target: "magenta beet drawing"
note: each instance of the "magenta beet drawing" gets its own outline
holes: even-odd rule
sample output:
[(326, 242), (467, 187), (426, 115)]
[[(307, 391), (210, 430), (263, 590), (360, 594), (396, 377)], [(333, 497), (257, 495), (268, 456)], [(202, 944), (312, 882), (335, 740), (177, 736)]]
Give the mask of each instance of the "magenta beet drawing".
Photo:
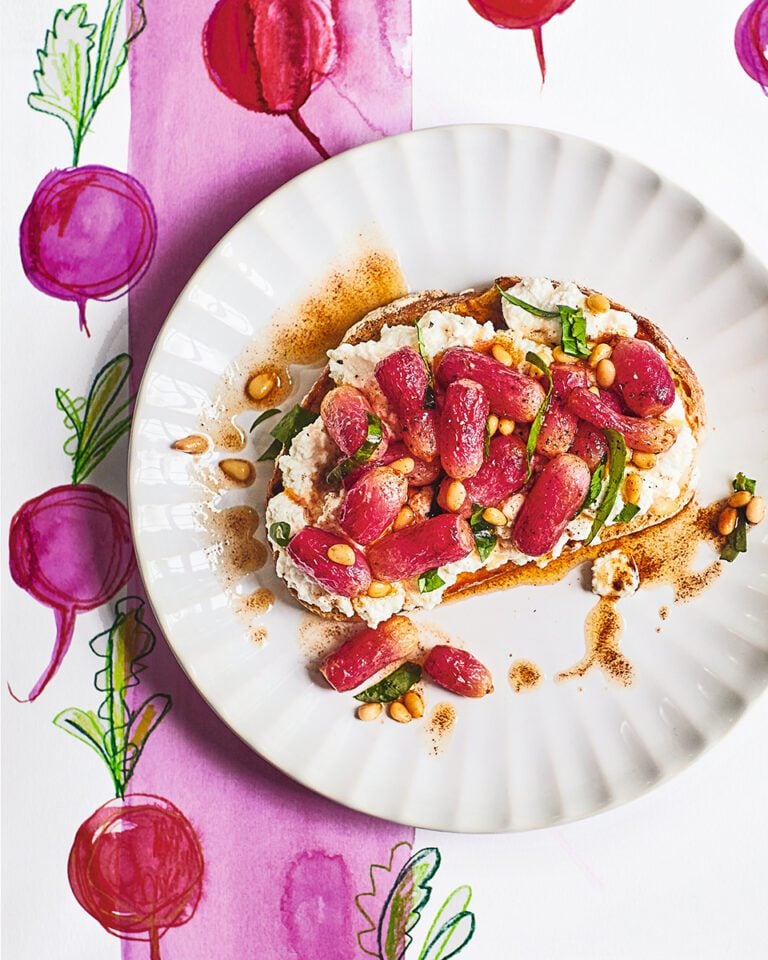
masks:
[(121, 297), (143, 276), (154, 254), (156, 238), (156, 217), (150, 198), (137, 180), (126, 173), (103, 166), (78, 166), (82, 145), (100, 105), (115, 86), (126, 63), (130, 46), (147, 25), (142, 0), (108, 0), (101, 24), (89, 23), (87, 7), (78, 3), (68, 11), (58, 10), (38, 56), (38, 68), (34, 74), (36, 89), (27, 97), (30, 108), (60, 119), (68, 129), (72, 143), (72, 168), (52, 171), (39, 185), (21, 223), (20, 242), (22, 264), (29, 281), (46, 295), (77, 303), (80, 329), (90, 336), (85, 311), (87, 300), (111, 300)]
[(134, 706), (132, 702), (147, 658), (156, 644), (154, 633), (143, 620), (144, 601), (134, 596), (117, 601), (113, 625), (90, 642), (91, 649), (105, 663), (95, 676), (95, 688), (105, 695), (97, 712), (70, 707), (57, 715), (53, 723), (89, 746), (102, 758), (110, 773), (116, 797), (99, 807), (78, 829), (69, 855), (68, 876), (71, 888), (80, 905), (111, 934), (122, 939), (149, 941), (151, 960), (160, 960), (160, 940), (168, 931), (190, 921), (202, 895), (204, 864), (200, 842), (191, 823), (177, 807), (162, 797), (126, 791), (149, 737), (172, 707), (171, 697), (159, 693)]
[(764, 92), (768, 95), (768, 0), (753, 0), (740, 16), (735, 33), (735, 43), (737, 55), (741, 66), (751, 78), (761, 85)]
[(312, 93), (332, 72), (337, 62), (337, 40), (333, 13), (326, 0), (219, 0), (205, 25), (203, 33), (203, 50), (205, 62), (212, 81), (230, 99), (252, 111), (287, 117), (323, 158), (330, 156), (318, 137), (307, 125), (300, 111)]
[(12, 519), (9, 532), (9, 568), (15, 583), (54, 612), (56, 634), (49, 663), (25, 699), (36, 700), (57, 671), (71, 643), (77, 615), (108, 603), (126, 583), (135, 566), (127, 509), (120, 501), (98, 487), (82, 483), (129, 429), (133, 397), (123, 397), (131, 366), (130, 358), (122, 353), (104, 366), (95, 377), (88, 397), (71, 397), (68, 390), (56, 389), (57, 404), (71, 433), (63, 448), (73, 462), (72, 483), (49, 490), (25, 502)]
[(542, 27), (556, 15), (562, 13), (572, 5), (575, 0), (468, 0), (472, 7), (479, 15), (501, 28), (512, 29), (530, 29), (533, 33), (537, 56), (543, 83), (546, 76), (546, 63), (543, 45)]

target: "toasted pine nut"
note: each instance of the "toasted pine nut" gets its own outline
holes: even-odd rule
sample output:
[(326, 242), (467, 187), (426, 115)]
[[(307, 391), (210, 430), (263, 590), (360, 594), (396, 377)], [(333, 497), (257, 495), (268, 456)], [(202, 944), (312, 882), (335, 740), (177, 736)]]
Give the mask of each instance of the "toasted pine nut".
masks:
[(597, 293), (592, 293), (586, 298), (585, 305), (588, 310), (593, 313), (606, 313), (610, 308), (610, 301), (604, 295)]
[(394, 700), (389, 707), (389, 714), (392, 719), (400, 723), (407, 723), (411, 721), (412, 717), (410, 713), (403, 703)]
[(494, 436), (499, 426), (499, 419), (495, 414), (490, 414), (487, 420), (487, 429), (489, 436)]
[(590, 392), (597, 396), (600, 396), (600, 391), (598, 387), (594, 385), (593, 385), (588, 388)]
[(446, 486), (445, 497), (445, 502), (447, 509), (451, 512), (456, 512), (461, 509), (466, 499), (467, 494), (466, 489), (460, 480), (453, 480)]
[(579, 358), (565, 353), (560, 346), (556, 346), (552, 351), (553, 359), (560, 363), (573, 364), (579, 362)]
[(381, 703), (372, 702), (361, 704), (357, 710), (357, 717), (363, 721), (372, 721), (379, 717), (382, 711), (382, 707)]
[(765, 513), (765, 507), (763, 498), (759, 496), (754, 496), (746, 507), (746, 518), (749, 523), (754, 525), (760, 523), (764, 519)]
[(508, 350), (500, 344), (496, 343), (492, 347), (492, 356), (499, 362), (508, 367), (512, 365), (513, 360), (512, 356)]
[(390, 584), (382, 581), (373, 580), (369, 586), (367, 593), (370, 598), (381, 598), (390, 594), (392, 588)]
[(588, 360), (588, 365), (594, 369), (601, 360), (609, 358), (612, 352), (612, 347), (606, 342), (596, 344)]
[(335, 563), (343, 566), (350, 567), (354, 565), (356, 559), (354, 550), (350, 545), (341, 543), (331, 545), (328, 549), (327, 554), (328, 559)]
[(737, 508), (745, 506), (752, 500), (752, 494), (746, 490), (733, 493), (727, 500), (727, 504), (732, 507)]
[(607, 358), (603, 358), (597, 365), (595, 372), (597, 383), (601, 388), (606, 389), (610, 388), (614, 383), (616, 376), (616, 370), (612, 361)]
[(490, 524), (496, 526), (505, 526), (507, 521), (505, 514), (499, 509), (492, 507), (488, 507), (483, 511), (482, 516), (485, 521)]
[(222, 472), (230, 479), (242, 484), (248, 485), (253, 482), (255, 476), (255, 472), (252, 464), (247, 460), (236, 458), (225, 458), (219, 462), (219, 466)]
[(632, 454), (632, 461), (639, 470), (645, 470), (652, 469), (656, 463), (656, 456), (651, 453), (647, 453), (639, 451), (634, 451)]
[(250, 379), (247, 385), (247, 394), (254, 400), (259, 401), (264, 399), (270, 394), (277, 384), (277, 376), (271, 372), (264, 372), (256, 375)]
[(401, 508), (393, 523), (394, 530), (399, 530), (411, 525), (414, 521), (414, 512), (410, 506), (406, 505)]
[(208, 448), (208, 439), (203, 436), (194, 434), (175, 440), (172, 445), (172, 448), (185, 453), (195, 455), (204, 453)]
[(412, 472), (415, 467), (415, 461), (410, 457), (403, 457), (390, 463), (389, 466), (398, 473), (402, 475), (406, 475)]
[(513, 433), (516, 427), (515, 421), (505, 418), (499, 419), (498, 432), (505, 436), (509, 436)]
[(403, 698), (403, 703), (412, 718), (421, 718), (424, 713), (424, 704), (420, 695), (416, 692), (412, 690), (406, 693)]
[(623, 497), (625, 502), (638, 505), (642, 491), (643, 482), (639, 474), (633, 472), (627, 475), (624, 482)]
[(726, 536), (730, 534), (735, 528), (738, 516), (736, 508), (726, 506), (719, 515), (717, 525), (718, 531), (721, 535)]

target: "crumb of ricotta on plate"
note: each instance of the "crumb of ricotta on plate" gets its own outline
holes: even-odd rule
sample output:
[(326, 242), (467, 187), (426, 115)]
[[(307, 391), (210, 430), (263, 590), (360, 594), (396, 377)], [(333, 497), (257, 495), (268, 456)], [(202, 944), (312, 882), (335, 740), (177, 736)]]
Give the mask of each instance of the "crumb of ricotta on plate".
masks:
[(635, 563), (633, 559), (620, 550), (613, 550), (596, 558), (592, 567), (592, 592), (599, 596), (616, 599), (634, 594), (640, 586), (640, 577)]

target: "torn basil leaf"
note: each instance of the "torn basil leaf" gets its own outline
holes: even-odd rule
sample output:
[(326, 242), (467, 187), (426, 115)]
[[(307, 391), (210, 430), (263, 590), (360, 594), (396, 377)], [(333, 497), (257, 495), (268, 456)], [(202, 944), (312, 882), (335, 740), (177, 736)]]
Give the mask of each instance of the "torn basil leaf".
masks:
[(483, 455), (484, 459), (488, 460), (490, 453), (491, 434), (489, 425), (490, 421), (489, 417), (486, 422), (484, 434)]
[(337, 464), (329, 473), (327, 479), (330, 485), (338, 482), (358, 467), (370, 460), (378, 448), (382, 440), (383, 432), (381, 420), (371, 412), (366, 413), (368, 429), (366, 439), (354, 453)]
[(588, 537), (584, 545), (589, 545), (593, 540), (608, 518), (614, 506), (624, 474), (626, 462), (627, 448), (622, 435), (616, 431), (607, 428), (604, 432), (609, 446), (608, 454), (609, 472), (608, 481), (605, 487)]
[(548, 388), (543, 401), (530, 428), (526, 448), (527, 471), (525, 479), (526, 483), (530, 479), (532, 468), (532, 458), (544, 418), (550, 405), (553, 387), (553, 383), (550, 370), (546, 363), (536, 354), (529, 351), (525, 357), (526, 362), (535, 366), (546, 374), (548, 381)]
[(638, 505), (629, 503), (625, 503), (620, 512), (614, 517), (614, 521), (620, 523), (624, 523), (628, 522), (638, 513), (640, 509)]
[(429, 593), (444, 586), (445, 582), (440, 576), (437, 568), (432, 568), (419, 575), (418, 580), (418, 585), (420, 593)]
[(404, 695), (421, 677), (422, 669), (418, 664), (411, 662), (406, 662), (382, 680), (356, 695), (355, 699), (364, 702), (374, 702), (378, 703), (391, 702)]
[(307, 426), (314, 422), (319, 417), (317, 413), (297, 405), (285, 414), (270, 432), (274, 440), (267, 450), (258, 458), (258, 462), (274, 460), (281, 452), (283, 448), (288, 446), (294, 438)]
[(493, 550), (497, 542), (497, 536), (494, 531), (494, 527), (485, 520), (482, 515), (485, 508), (480, 505), (473, 505), (472, 513), (470, 519), (470, 526), (480, 558), (484, 562)]
[(496, 284), (496, 288), (500, 295), (509, 302), (535, 316), (545, 318), (558, 318), (560, 315), (559, 310), (551, 311), (536, 307), (535, 306), (517, 298)]
[(756, 480), (747, 477), (741, 472), (739, 472), (733, 482), (732, 484), (734, 492), (747, 491), (754, 496), (756, 487)]
[(600, 493), (603, 482), (605, 470), (605, 455), (596, 466), (591, 475), (590, 485), (584, 501), (579, 511), (579, 513), (587, 508), (596, 501)]
[(561, 346), (565, 354), (583, 359), (589, 357), (591, 352), (586, 343), (586, 318), (581, 309), (576, 309), (562, 304), (558, 309), (561, 322)]
[(433, 374), (427, 353), (422, 328), (417, 320), (415, 327), (417, 335), (418, 351), (426, 367), (428, 378), (428, 383), (424, 394), (423, 403), (424, 409), (433, 409), (436, 405)]
[(279, 408), (271, 408), (260, 414), (254, 421), (249, 429), (249, 433), (253, 431), (258, 425), (270, 418), (281, 412)]
[(727, 537), (719, 558), (732, 563), (740, 553), (745, 553), (747, 549), (747, 530), (748, 526), (744, 509), (739, 509), (737, 522), (735, 528)]
[(291, 530), (290, 525), (286, 522), (276, 522), (271, 525), (269, 529), (269, 535), (272, 541), (281, 547), (287, 546), (291, 539)]

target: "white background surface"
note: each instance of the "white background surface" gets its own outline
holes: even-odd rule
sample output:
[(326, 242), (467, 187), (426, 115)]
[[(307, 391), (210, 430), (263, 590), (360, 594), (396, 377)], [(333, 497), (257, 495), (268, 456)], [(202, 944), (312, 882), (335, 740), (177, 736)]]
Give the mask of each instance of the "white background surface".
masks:
[[(768, 951), (764, 917), (768, 872), (768, 697), (763, 696), (728, 737), (683, 775), (628, 806), (583, 823), (513, 837), (465, 837), (417, 832), (416, 845), (438, 844), (442, 852), (441, 885), (472, 883), (478, 928), (467, 958), (659, 958), (763, 958)], [(638, 157), (691, 190), (736, 229), (764, 262), (768, 259), (768, 196), (765, 173), (768, 150), (768, 99), (740, 69), (733, 51), (733, 29), (745, 2), (581, 0), (543, 29), (550, 73), (542, 92), (531, 35), (498, 30), (475, 15), (465, 0), (414, 0), (414, 126), (473, 121), (520, 122), (578, 133)], [(2, 329), (3, 457), (2, 544), (4, 678), (24, 690), (47, 659), (53, 638), (53, 614), (9, 583), (5, 542), (10, 516), (24, 500), (68, 478), (68, 464), (59, 448), (64, 433), (52, 395), (55, 384), (85, 390), (95, 369), (124, 345), (126, 303), (88, 305), (94, 342), (73, 338), (77, 309), (42, 296), (27, 283), (18, 262), (17, 227), (37, 183), (51, 167), (69, 162), (69, 143), (63, 125), (25, 106), (37, 49), (56, 4), (36, 0), (4, 10), (3, 95)], [(74, 644), (46, 700), (22, 709), (10, 702), (3, 683), (3, 915), (3, 945), (12, 959), (117, 957), (119, 948), (76, 904), (67, 886), (65, 865), (71, 837), (85, 815), (109, 797), (108, 779), (88, 751), (74, 747), (49, 721), (63, 706), (92, 704), (91, 655), (86, 644)], [(129, 104), (125, 79), (102, 109), (81, 158), (125, 167)], [(79, 624), (83, 636), (98, 633), (104, 618), (91, 613)], [(100, 474), (96, 481), (121, 496), (121, 482)], [(749, 345), (734, 345), (733, 364)]]

